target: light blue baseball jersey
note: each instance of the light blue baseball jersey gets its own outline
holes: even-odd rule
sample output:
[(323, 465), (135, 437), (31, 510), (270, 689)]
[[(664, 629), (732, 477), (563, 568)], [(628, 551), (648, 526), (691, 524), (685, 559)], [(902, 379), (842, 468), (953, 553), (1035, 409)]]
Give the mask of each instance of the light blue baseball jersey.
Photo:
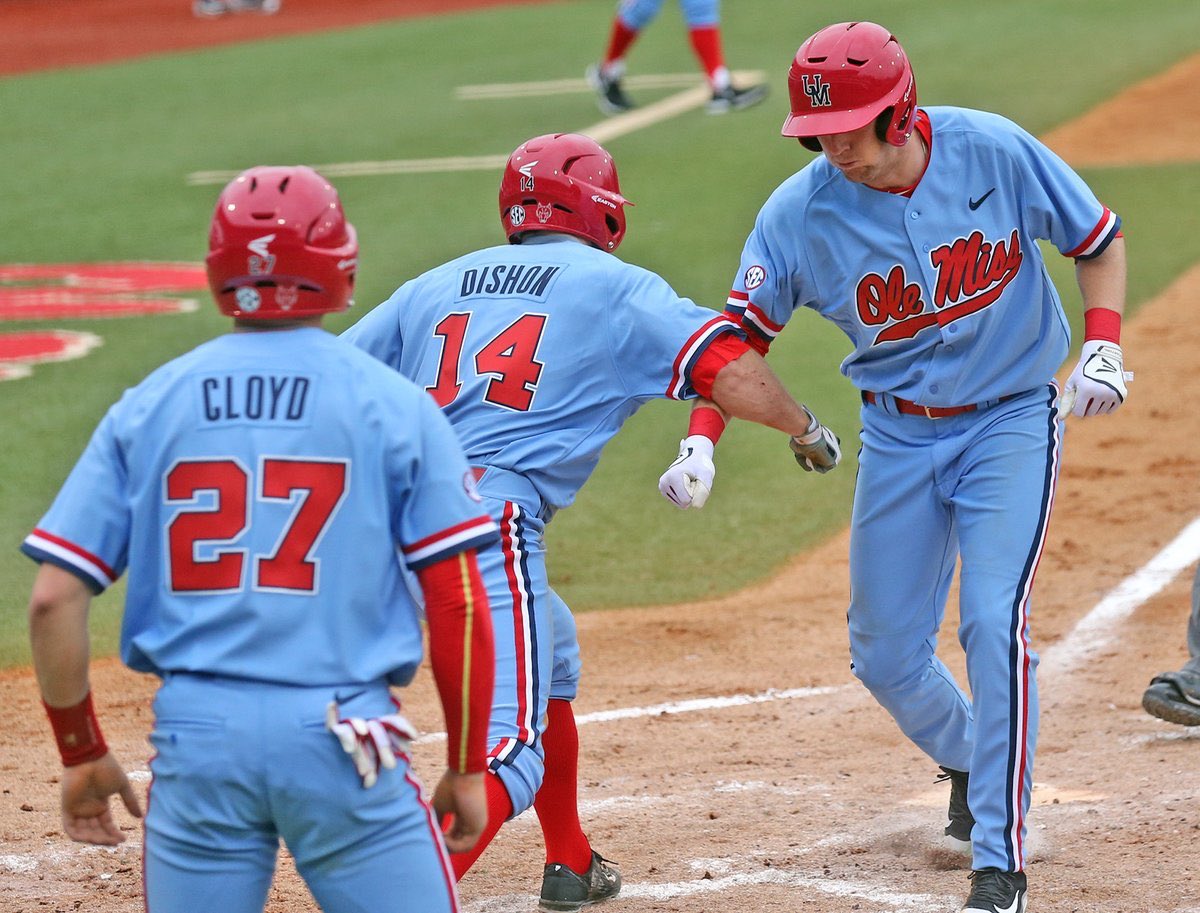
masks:
[(130, 568), (121, 640), (122, 659), (135, 670), (156, 673), (188, 671), (296, 685), (379, 681), (405, 684), (423, 655), (418, 613), (404, 581), (403, 564), (414, 569), (496, 539), (496, 526), (483, 510), (454, 432), (430, 396), (365, 354), (317, 328), (228, 334), (158, 368), (108, 411), (45, 517), (21, 547), (32, 558), (61, 565), (100, 592)]
[(854, 347), (840, 369), (859, 389), (890, 393), (929, 406), (954, 406), (990, 400), (1047, 384), (1069, 351), (1069, 326), (1036, 241), (1047, 240), (1068, 257), (1086, 258), (1098, 255), (1118, 233), (1121, 222), (1059, 157), (1014, 123), (998, 115), (952, 107), (925, 108), (933, 129), (928, 168), (909, 199), (848, 182), (822, 155), (782, 184), (764, 204), (746, 243), (727, 306), (760, 341), (769, 344), (799, 307), (810, 307), (842, 328)]
[(723, 332), (741, 333), (731, 319), (679, 296), (662, 277), (566, 236), (534, 235), (521, 244), (487, 248), (446, 263), (408, 282), (342, 336), (429, 390), (445, 410), (461, 440), (470, 464), (518, 471), (534, 485), (545, 503), (556, 509), (569, 505), (596, 465), (603, 446), (644, 402), (658, 398), (691, 399), (690, 371), (709, 343)]

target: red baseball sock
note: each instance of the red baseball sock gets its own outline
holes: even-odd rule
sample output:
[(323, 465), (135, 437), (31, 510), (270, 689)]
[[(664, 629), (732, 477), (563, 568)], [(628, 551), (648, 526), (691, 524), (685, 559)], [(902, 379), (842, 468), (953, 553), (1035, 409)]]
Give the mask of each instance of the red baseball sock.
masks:
[(707, 75), (710, 83), (715, 81), (718, 70), (725, 66), (719, 29), (714, 26), (693, 28), (688, 31), (691, 44)]
[[(505, 821), (511, 816), (513, 808), (511, 801), (499, 777), (489, 773), (485, 778), (488, 813), (488, 823), (475, 846), (472, 850), (466, 853), (454, 853), (450, 855), (455, 874), (456, 881), (462, 878), (487, 847)], [(443, 823), (443, 830), (447, 826), (448, 820)]]
[(578, 814), (577, 787), (579, 743), (573, 708), (569, 701), (552, 699), (548, 702), (547, 727), (543, 739), (545, 758), (545, 777), (535, 799), (534, 807), (542, 829), (546, 847), (546, 863), (561, 863), (579, 874), (586, 872), (591, 863), (591, 846), (581, 827)]
[(619, 18), (615, 18), (607, 51), (602, 62), (605, 66), (623, 58), (637, 37), (639, 33), (625, 25)]

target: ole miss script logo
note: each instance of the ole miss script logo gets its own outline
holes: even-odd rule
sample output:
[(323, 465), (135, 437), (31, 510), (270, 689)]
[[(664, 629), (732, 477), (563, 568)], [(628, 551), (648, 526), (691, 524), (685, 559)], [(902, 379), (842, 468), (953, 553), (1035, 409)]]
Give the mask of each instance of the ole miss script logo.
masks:
[(881, 327), (871, 345), (912, 338), (925, 329), (934, 325), (945, 326), (957, 320), (985, 309), (996, 301), (1019, 271), (1023, 259), (1018, 232), (1014, 229), (1008, 240), (986, 241), (980, 231), (935, 249), (930, 254), (930, 262), (937, 272), (932, 310), (923, 299), (921, 287), (917, 283), (908, 281), (902, 265), (893, 266), (886, 276), (870, 272), (860, 280), (856, 289), (856, 302), (859, 319), (868, 327)]

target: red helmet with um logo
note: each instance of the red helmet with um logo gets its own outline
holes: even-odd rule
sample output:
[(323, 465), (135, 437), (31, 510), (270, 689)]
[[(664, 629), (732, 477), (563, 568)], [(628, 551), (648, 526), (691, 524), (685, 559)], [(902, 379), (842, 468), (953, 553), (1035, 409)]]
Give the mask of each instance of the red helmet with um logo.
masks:
[(912, 132), (916, 102), (915, 80), (909, 59), (895, 37), (886, 28), (871, 22), (847, 22), (829, 26), (812, 35), (801, 44), (790, 67), (788, 81), (791, 111), (782, 128), (782, 135), (797, 137), (807, 149), (820, 151), (816, 136), (851, 132), (876, 120), (879, 139), (897, 146), (904, 146)]
[(580, 134), (549, 134), (530, 139), (515, 150), (506, 164), (499, 192), (500, 216), (507, 238), (515, 244), (525, 232), (540, 231), (562, 232), (581, 238), (606, 251), (615, 251), (626, 233), (624, 206), (631, 205), (621, 194), (615, 164), (607, 151), (592, 139)]
[(354, 226), (347, 221), (336, 189), (313, 169), (303, 166), (263, 166), (247, 169), (225, 187), (218, 199), (211, 224), (206, 265), (210, 288), (222, 314), (250, 320), (292, 319), (345, 310), (350, 305), (357, 266), (358, 245)]

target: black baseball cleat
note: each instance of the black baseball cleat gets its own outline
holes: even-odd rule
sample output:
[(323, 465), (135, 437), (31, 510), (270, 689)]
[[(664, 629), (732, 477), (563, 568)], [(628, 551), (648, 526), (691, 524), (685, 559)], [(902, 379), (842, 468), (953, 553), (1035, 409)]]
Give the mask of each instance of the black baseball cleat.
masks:
[(961, 913), (1025, 913), (1027, 900), (1027, 880), (1024, 872), (1009, 872), (994, 868), (985, 868), (971, 872), (972, 889)]
[(587, 67), (586, 78), (589, 84), (596, 91), (597, 103), (602, 112), (608, 114), (619, 114), (633, 109), (635, 105), (631, 99), (624, 93), (619, 77), (607, 78), (597, 65)]
[(969, 773), (948, 768), (940, 767), (943, 773), (937, 779), (938, 783), (949, 779), (951, 786), (948, 811), (948, 823), (943, 830), (948, 848), (960, 852), (967, 853), (971, 852), (971, 835), (975, 820), (969, 808), (967, 801)]
[(579, 874), (562, 864), (552, 863), (545, 866), (542, 886), (539, 901), (539, 908), (544, 911), (577, 911), (584, 907), (617, 896), (621, 887), (621, 877), (613, 862), (604, 858), (593, 850), (591, 863), (585, 873)]
[(706, 107), (707, 112), (711, 114), (721, 114), (750, 107), (764, 100), (768, 94), (768, 87), (765, 83), (740, 89), (731, 85), (721, 90), (715, 90)]
[(1165, 721), (1186, 726), (1200, 726), (1200, 674), (1184, 670), (1156, 675), (1143, 695), (1142, 705), (1146, 712)]

